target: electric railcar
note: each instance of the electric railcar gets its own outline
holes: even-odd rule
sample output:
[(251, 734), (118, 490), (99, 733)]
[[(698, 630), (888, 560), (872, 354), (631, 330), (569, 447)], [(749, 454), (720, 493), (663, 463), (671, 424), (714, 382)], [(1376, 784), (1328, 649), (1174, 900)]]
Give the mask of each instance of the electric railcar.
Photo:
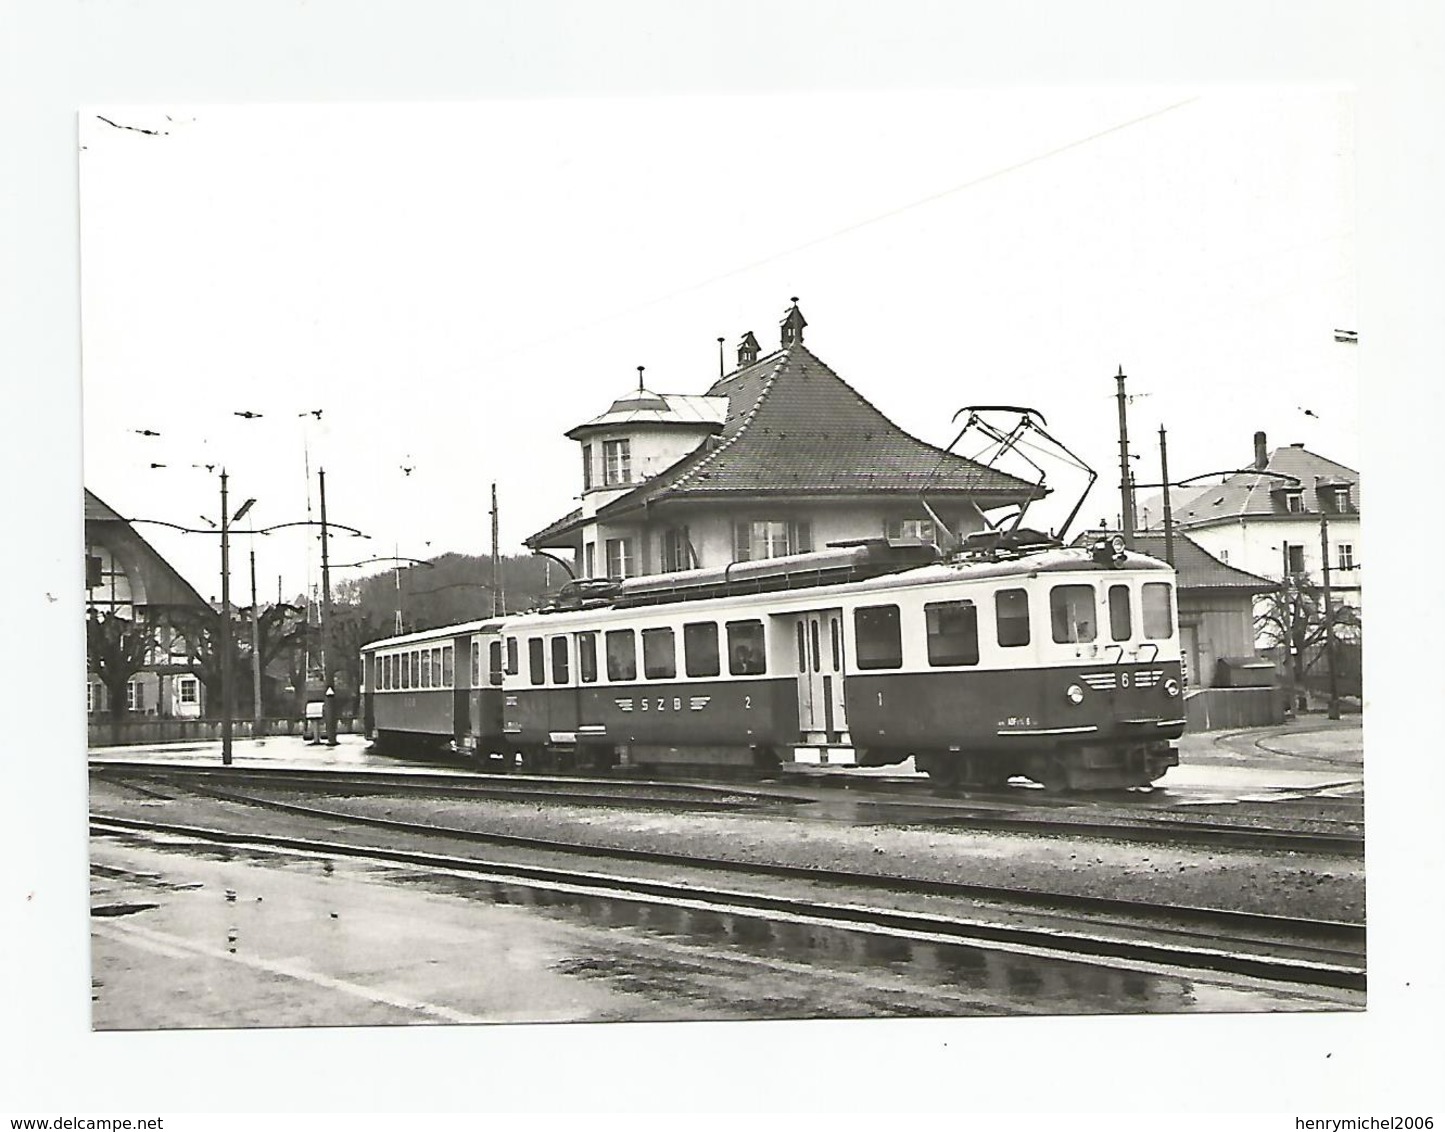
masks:
[(1147, 785), (1179, 762), (1174, 745), (1185, 725), (1173, 570), (1162, 562), (1124, 549), (1121, 539), (1068, 548), (1033, 531), (976, 535), (955, 555), (874, 540), (799, 556), (624, 581), (573, 583), (549, 609), (372, 643), (364, 650), (367, 731), (384, 747), (409, 737), (442, 740), (496, 768), (748, 766), (767, 768), (790, 762), (874, 766), (914, 759), (917, 768), (949, 784), (998, 785), (1018, 774), (1057, 789), (1101, 789)]

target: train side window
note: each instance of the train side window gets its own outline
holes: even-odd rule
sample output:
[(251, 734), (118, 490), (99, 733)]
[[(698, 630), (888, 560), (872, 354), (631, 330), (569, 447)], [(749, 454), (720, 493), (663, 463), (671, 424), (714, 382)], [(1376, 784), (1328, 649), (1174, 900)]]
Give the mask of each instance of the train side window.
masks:
[(429, 652), (426, 650), (412, 651), (413, 689), (427, 689), (430, 685), (429, 662)]
[(470, 687), (479, 687), (481, 683), (481, 643), (479, 639), (473, 639), (470, 643)]
[(977, 609), (972, 601), (962, 600), (949, 602), (929, 603), (924, 606), (929, 664), (933, 666), (976, 665), (979, 661)]
[(902, 664), (900, 617), (898, 605), (862, 607), (855, 610), (856, 657), (859, 669), (883, 669), (900, 668)]
[(551, 640), (552, 683), (564, 685), (568, 683), (570, 675), (568, 640), (566, 636), (554, 636)]
[(713, 622), (684, 624), (683, 632), (686, 674), (690, 677), (710, 677), (721, 674), (717, 623)]
[(606, 659), (606, 668), (609, 681), (625, 682), (636, 680), (636, 660), (634, 631), (630, 629), (607, 631), (605, 637)]
[(401, 673), (400, 688), (408, 691), (411, 687), (411, 674), (410, 653), (405, 653), (400, 655), (401, 667)]
[(1096, 595), (1092, 585), (1082, 584), (1067, 584), (1053, 587), (1050, 592), (1050, 607), (1052, 630), (1052, 638), (1055, 643), (1089, 643), (1096, 639)]
[(1151, 640), (1164, 640), (1172, 637), (1174, 619), (1172, 605), (1172, 595), (1170, 583), (1145, 583), (1142, 589), (1142, 616), (1144, 638)]
[(528, 643), (529, 665), (529, 680), (532, 685), (542, 685), (545, 681), (545, 666), (544, 643), (542, 638), (529, 638)]
[(674, 632), (670, 627), (646, 629), (642, 631), (644, 674), (647, 679), (673, 679), (676, 675)]
[(995, 598), (996, 624), (998, 644), (1003, 647), (1014, 647), (1028, 645), (1031, 639), (1027, 590), (1019, 588), (996, 591)]
[(1109, 587), (1108, 596), (1111, 638), (1114, 642), (1128, 640), (1132, 633), (1131, 598), (1129, 585), (1117, 584)]
[(506, 657), (505, 674), (510, 675), (517, 675), (519, 671), (519, 655), (518, 641), (516, 637), (507, 637), (506, 642)]
[(761, 620), (726, 622), (729, 662), (730, 675), (761, 675), (766, 673), (766, 658), (764, 628)]
[(442, 687), (452, 688), (455, 684), (454, 648), (451, 644), (442, 647)]
[(596, 634), (592, 632), (578, 633), (577, 639), (579, 675), (582, 682), (587, 683), (597, 682), (598, 674), (596, 640)]
[(491, 685), (500, 686), (503, 680), (503, 642), (499, 639), (490, 642), (488, 650), (489, 662), (488, 667), (489, 681)]
[(434, 686), (433, 677), (433, 664), (432, 649), (423, 649), (420, 654), (421, 660), (421, 687), (428, 690)]

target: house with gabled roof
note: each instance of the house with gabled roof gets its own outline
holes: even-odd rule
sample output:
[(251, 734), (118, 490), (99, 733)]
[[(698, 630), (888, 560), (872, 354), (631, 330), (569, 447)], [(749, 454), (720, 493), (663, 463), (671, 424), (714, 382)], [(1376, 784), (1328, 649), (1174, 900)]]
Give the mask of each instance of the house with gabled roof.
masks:
[[(1328, 554), (1333, 599), (1359, 607), (1362, 587), (1360, 518), (1361, 502), (1359, 473), (1295, 443), (1269, 451), (1265, 432), (1255, 432), (1253, 465), (1215, 485), (1172, 500), (1172, 524), (1223, 562), (1279, 583), (1307, 578), (1316, 586), (1323, 582), (1324, 555)], [(1162, 508), (1154, 504), (1147, 515), (1146, 529), (1162, 529)]]
[[(143, 664), (127, 684), (126, 712), (168, 718), (197, 718), (204, 709), (204, 688), (189, 666), (187, 645), (170, 624), (173, 613), (206, 607), (206, 603), (191, 585), (136, 531), (133, 525), (88, 489), (84, 493), (84, 531), (86, 566), (86, 616), (144, 623), (154, 638)], [(110, 710), (105, 686), (92, 674), (87, 674), (87, 709), (93, 716)]]
[(804, 553), (837, 542), (867, 538), (939, 541), (934, 516), (956, 537), (984, 528), (987, 511), (1021, 505), (1040, 493), (1034, 484), (920, 441), (899, 428), (808, 348), (802, 339), (806, 322), (795, 300), (781, 322), (779, 348), (765, 355), (752, 331), (744, 335), (737, 349), (737, 366), (699, 396), (653, 393), (640, 383), (602, 413), (566, 433), (582, 447), (582, 505), (524, 541), (533, 551), (565, 551), (575, 556), (579, 577), (624, 577)]

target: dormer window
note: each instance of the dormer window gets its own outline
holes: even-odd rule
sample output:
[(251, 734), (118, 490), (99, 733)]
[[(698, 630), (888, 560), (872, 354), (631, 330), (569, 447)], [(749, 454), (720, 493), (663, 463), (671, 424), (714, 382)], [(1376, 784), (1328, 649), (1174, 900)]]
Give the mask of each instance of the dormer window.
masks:
[(1334, 511), (1345, 514), (1350, 508), (1350, 490), (1348, 486), (1336, 487), (1331, 489)]
[(592, 444), (582, 444), (583, 477), (583, 489), (588, 492), (593, 486)]
[(630, 440), (623, 439), (603, 441), (604, 473), (604, 483), (607, 487), (629, 484), (631, 480), (631, 467)]
[(1302, 513), (1305, 511), (1302, 491), (1295, 489), (1284, 492), (1286, 510), (1290, 513)]

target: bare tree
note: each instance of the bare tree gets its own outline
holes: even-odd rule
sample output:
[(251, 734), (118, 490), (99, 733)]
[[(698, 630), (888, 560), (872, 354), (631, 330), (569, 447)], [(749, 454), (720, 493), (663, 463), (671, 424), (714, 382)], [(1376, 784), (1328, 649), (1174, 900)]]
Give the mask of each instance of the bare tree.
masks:
[(140, 618), (130, 619), (121, 617), (112, 612), (102, 613), (92, 609), (87, 619), (88, 666), (106, 689), (108, 700), (108, 711), (113, 727), (117, 730), (128, 709), (127, 687), (131, 678), (145, 666), (148, 655), (156, 645), (156, 635), (149, 622)]

